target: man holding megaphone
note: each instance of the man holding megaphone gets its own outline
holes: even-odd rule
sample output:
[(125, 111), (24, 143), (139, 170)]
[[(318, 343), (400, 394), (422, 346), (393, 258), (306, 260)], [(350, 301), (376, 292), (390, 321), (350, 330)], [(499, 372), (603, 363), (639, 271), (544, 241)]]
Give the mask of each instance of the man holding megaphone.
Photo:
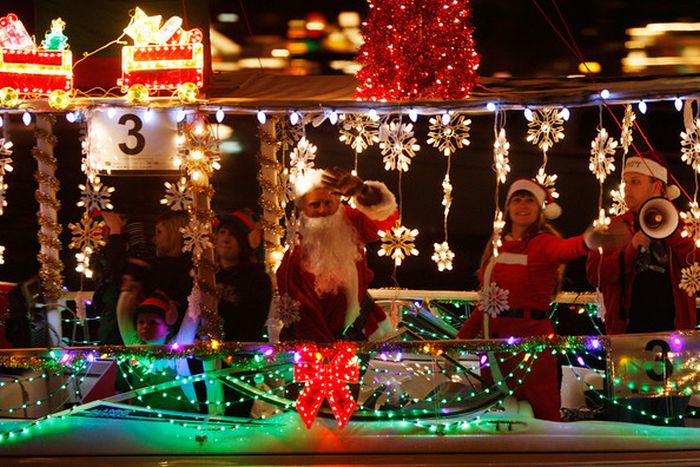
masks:
[(678, 212), (669, 200), (678, 196), (678, 189), (675, 185), (667, 186), (668, 172), (663, 155), (657, 152), (650, 152), (641, 155), (628, 158), (623, 170), (624, 196), (628, 211), (611, 219), (610, 229), (623, 238), (619, 247), (604, 252), (602, 258), (598, 251), (589, 252), (587, 263), (587, 273), (589, 282), (603, 291), (606, 313), (605, 318), (606, 332), (610, 334), (670, 331), (680, 329), (694, 329), (696, 321), (695, 299), (679, 288), (681, 269), (689, 266), (689, 258), (694, 246), (691, 238), (683, 238), (680, 234)]

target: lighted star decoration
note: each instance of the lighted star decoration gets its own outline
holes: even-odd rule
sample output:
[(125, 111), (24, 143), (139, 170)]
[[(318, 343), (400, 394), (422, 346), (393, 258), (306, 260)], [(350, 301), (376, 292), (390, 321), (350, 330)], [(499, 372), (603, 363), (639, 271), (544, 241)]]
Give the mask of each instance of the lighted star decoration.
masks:
[[(469, 136), (471, 120), (462, 115), (456, 114), (447, 114), (448, 118), (436, 116), (429, 119), (430, 124), (427, 143), (437, 148), (446, 156), (448, 156), (461, 148), (470, 144)], [(447, 119), (447, 123), (443, 122)]]
[(289, 173), (291, 182), (295, 182), (300, 177), (309, 169), (313, 168), (315, 164), (314, 160), (315, 160), (317, 150), (317, 146), (313, 144), (303, 136), (290, 154), (290, 168)]
[(560, 141), (564, 138), (564, 130), (563, 128), (564, 120), (560, 110), (548, 108), (526, 113), (526, 118), (529, 120), (527, 141), (537, 146), (545, 153), (556, 143)]
[(503, 218), (503, 212), (498, 208), (496, 208), (496, 212), (494, 217), (493, 226), (493, 231), (491, 241), (493, 253), (494, 258), (499, 256), (499, 249), (502, 245), (502, 232), (505, 226), (505, 221)]
[(411, 123), (401, 123), (398, 119), (389, 123), (381, 125), (379, 133), (380, 142), (379, 145), (385, 166), (385, 171), (394, 170), (407, 172), (412, 158), (416, 156), (416, 151), (420, 150), (420, 145), (416, 144), (416, 138), (414, 137), (413, 126)]
[(207, 176), (211, 176), (215, 170), (220, 169), (220, 142), (205, 116), (197, 113), (192, 122), (179, 125), (180, 133), (177, 140), (178, 144), (178, 154), (174, 160), (175, 166), (185, 169), (186, 173), (190, 176), (193, 183), (197, 184)]
[(599, 211), (599, 215), (598, 218), (593, 221), (593, 226), (596, 227), (605, 227), (610, 225), (611, 219), (607, 216), (606, 215), (605, 211), (602, 207)]
[(690, 128), (686, 128), (685, 131), (680, 133), (681, 139), (681, 160), (685, 162), (692, 167), (695, 171), (700, 173), (700, 119), (696, 119), (693, 123)]
[(192, 252), (193, 257), (196, 259), (200, 258), (206, 250), (213, 247), (211, 240), (211, 224), (201, 222), (192, 216), (188, 225), (179, 229), (183, 236), (183, 241), (182, 252)]
[(136, 7), (130, 21), (129, 25), (123, 30), (125, 34), (132, 38), (135, 46), (143, 46), (151, 44), (154, 38), (160, 29), (160, 24), (162, 19), (162, 15), (149, 16), (140, 8)]
[(620, 186), (618, 190), (613, 189), (610, 193), (612, 202), (608, 212), (612, 215), (617, 216), (624, 214), (629, 209), (624, 198), (624, 182), (621, 182)]
[(696, 293), (700, 290), (700, 266), (697, 262), (693, 262), (689, 267), (681, 269), (681, 279), (679, 285), (679, 287), (687, 292), (689, 296), (694, 297)]
[(381, 249), (378, 251), (378, 255), (390, 257), (393, 259), (396, 266), (400, 266), (405, 258), (411, 255), (416, 256), (420, 253), (415, 247), (413, 243), (419, 233), (417, 229), (409, 229), (401, 225), (397, 221), (396, 225), (387, 231), (379, 231), (379, 235), (382, 241)]
[(443, 194), (443, 198), (441, 203), (444, 207), (444, 217), (446, 218), (448, 215), (451, 207), (452, 201), (452, 195), (453, 187), (450, 181), (449, 174), (446, 173), (445, 177), (442, 182)]
[(299, 301), (295, 300), (287, 294), (281, 295), (275, 294), (272, 300), (272, 304), (271, 311), (272, 309), (271, 319), (282, 322), (285, 327), (288, 327), (301, 319), (300, 310), (301, 305)]
[(614, 160), (614, 156), (618, 143), (615, 139), (611, 138), (605, 128), (599, 128), (596, 136), (591, 143), (591, 156), (589, 159), (589, 169), (602, 184), (610, 173), (615, 170)]
[(84, 252), (88, 250), (92, 252), (105, 245), (106, 243), (103, 237), (104, 224), (103, 220), (98, 222), (89, 216), (88, 212), (84, 212), (79, 223), (70, 223), (68, 226), (72, 234), (72, 240), (68, 248)]
[(681, 237), (686, 238), (691, 238), (697, 247), (700, 248), (700, 208), (696, 200), (690, 203), (689, 210), (679, 213), (684, 223), (681, 233)]
[(541, 185), (545, 187), (554, 199), (559, 198), (559, 194), (556, 190), (555, 185), (558, 175), (554, 174), (550, 175), (545, 172), (544, 168), (540, 168), (537, 173), (535, 177), (536, 181)]
[(168, 181), (164, 182), (165, 190), (164, 198), (160, 199), (160, 204), (169, 206), (171, 210), (178, 211), (186, 211), (193, 205), (193, 195), (188, 189), (187, 180), (183, 177), (176, 182), (172, 183)]
[(85, 207), (88, 212), (95, 210), (112, 210), (114, 207), (111, 202), (111, 196), (115, 189), (114, 187), (109, 187), (101, 183), (99, 177), (96, 177), (92, 183), (88, 182), (84, 185), (80, 183), (78, 186), (81, 191), (81, 197), (77, 204), (78, 207)]
[(440, 243), (434, 243), (434, 253), (431, 258), (437, 265), (440, 272), (447, 270), (452, 270), (453, 268), (452, 260), (454, 259), (455, 255), (450, 249), (448, 242), (446, 241)]
[(625, 107), (625, 113), (622, 122), (622, 127), (621, 131), (620, 144), (623, 150), (624, 154), (627, 154), (631, 145), (633, 141), (633, 134), (634, 122), (636, 118), (632, 105), (628, 104)]
[(339, 140), (352, 148), (356, 153), (360, 154), (370, 146), (380, 141), (379, 136), (379, 122), (368, 115), (347, 113), (349, 114), (339, 114), (339, 131), (340, 135)]
[(482, 288), (479, 293), (479, 301), (477, 308), (483, 312), (494, 318), (504, 311), (510, 308), (509, 301), (509, 295), (510, 291), (499, 287), (496, 282), (492, 282), (487, 286)]
[(282, 149), (286, 153), (291, 148), (295, 146), (300, 139), (304, 136), (304, 126), (301, 120), (295, 124), (291, 123), (288, 118), (279, 118), (275, 120), (275, 137)]
[(494, 142), (494, 149), (493, 153), (494, 161), (494, 170), (500, 183), (505, 183), (507, 175), (511, 170), (509, 163), (509, 153), (510, 143), (507, 141), (505, 129), (501, 128)]

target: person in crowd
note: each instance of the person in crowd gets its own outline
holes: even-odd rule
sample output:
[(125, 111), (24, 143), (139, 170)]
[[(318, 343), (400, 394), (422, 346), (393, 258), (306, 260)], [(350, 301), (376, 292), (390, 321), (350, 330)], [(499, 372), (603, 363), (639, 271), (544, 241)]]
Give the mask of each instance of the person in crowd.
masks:
[[(588, 280), (594, 286), (600, 288), (603, 294), (605, 309), (605, 328), (607, 334), (661, 332), (695, 329), (697, 322), (696, 299), (680, 288), (681, 270), (692, 265), (694, 246), (692, 238), (681, 236), (682, 226), (676, 229), (665, 239), (652, 239), (640, 230), (639, 209), (650, 199), (656, 197), (672, 199), (678, 196), (678, 187), (668, 184), (668, 171), (663, 154), (656, 152), (650, 152), (627, 158), (623, 172), (624, 198), (628, 211), (611, 219), (610, 229), (625, 239), (618, 248), (606, 250), (603, 254), (596, 250), (589, 252), (586, 265)], [(677, 418), (687, 404), (687, 398), (677, 397), (671, 405), (666, 398), (628, 399), (624, 412), (614, 416), (630, 421), (648, 422), (651, 418), (640, 414), (641, 410), (659, 416), (659, 422), (665, 417)], [(631, 406), (631, 410), (626, 409), (627, 404)]]
[[(299, 340), (321, 342), (333, 342), (339, 339), (357, 340), (378, 338), (391, 331), (392, 327), (387, 315), (367, 295), (368, 284), (374, 275), (367, 266), (364, 249), (367, 243), (379, 240), (378, 231), (388, 229), (395, 224), (398, 214), (395, 198), (383, 183), (374, 181), (363, 182), (360, 178), (336, 167), (327, 171), (310, 169), (297, 182), (295, 189), (295, 203), (300, 212), (299, 239), (297, 244), (286, 252), (276, 275), (281, 298), (287, 297), (298, 306), (298, 316), (288, 316), (280, 335), (282, 340)], [(340, 195), (354, 198), (356, 207), (342, 204)], [(278, 310), (271, 310), (271, 317), (275, 317)]]
[(259, 342), (263, 340), (263, 332), (269, 309), (272, 295), (272, 284), (263, 263), (258, 262), (258, 252), (262, 246), (262, 230), (256, 214), (250, 209), (246, 208), (221, 217), (215, 228), (215, 249), (219, 267), (216, 277), (216, 281), (219, 294), (218, 311), (223, 320), (224, 338), (229, 341)]
[[(582, 235), (564, 239), (546, 220), (557, 217), (561, 210), (553, 201), (547, 189), (535, 181), (527, 178), (519, 178), (512, 183), (508, 190), (505, 204), (506, 220), (498, 256), (494, 256), (491, 242), (485, 248), (479, 273), (483, 299), (458, 332), (458, 338), (497, 338), (547, 336), (555, 332), (550, 316), (550, 304), (558, 289), (563, 265), (572, 259), (585, 255), (599, 235), (589, 231)], [(501, 374), (515, 373), (515, 377), (506, 377), (505, 382), (514, 392), (516, 398), (530, 402), (536, 418), (554, 421), (560, 421), (559, 369), (556, 356), (547, 351), (540, 353), (535, 360), (525, 361), (522, 354), (498, 364)], [(507, 303), (504, 299), (499, 303), (486, 297), (500, 291), (501, 299), (507, 294)], [(527, 368), (515, 368), (521, 362), (532, 371), (526, 375)], [(484, 372), (487, 381), (492, 379), (490, 369)], [(522, 378), (522, 385), (516, 382)]]
[(168, 211), (156, 220), (153, 242), (155, 246), (156, 256), (152, 261), (153, 281), (153, 286), (166, 292), (171, 299), (175, 301), (181, 312), (187, 308), (187, 299), (193, 287), (191, 255), (182, 251), (183, 243), (183, 236), (180, 229), (185, 227), (189, 222), (189, 214), (185, 211)]

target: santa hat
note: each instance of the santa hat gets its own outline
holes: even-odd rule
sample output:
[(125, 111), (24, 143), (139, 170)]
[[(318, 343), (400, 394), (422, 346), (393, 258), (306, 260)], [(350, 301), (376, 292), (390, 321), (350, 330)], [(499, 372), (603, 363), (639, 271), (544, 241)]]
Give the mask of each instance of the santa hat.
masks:
[(295, 202), (298, 204), (305, 195), (314, 190), (325, 186), (322, 181), (322, 178), (325, 171), (318, 169), (306, 169), (296, 180), (294, 188), (295, 196)]
[(680, 191), (678, 187), (674, 185), (668, 185), (668, 173), (667, 164), (662, 153), (655, 151), (648, 151), (637, 156), (633, 156), (626, 159), (626, 163), (622, 173), (623, 177), (627, 173), (637, 173), (649, 176), (663, 182), (667, 187), (666, 191), (669, 199), (675, 199), (680, 195)]
[(525, 177), (521, 177), (516, 179), (511, 185), (506, 196), (506, 207), (513, 194), (519, 191), (525, 191), (532, 194), (542, 208), (545, 218), (550, 220), (558, 218), (561, 214), (562, 211), (560, 206), (555, 202), (548, 189), (536, 181)]
[(262, 246), (262, 228), (259, 215), (249, 208), (240, 209), (229, 214), (220, 216), (215, 222), (215, 232), (222, 228), (226, 228), (229, 232), (241, 240), (242, 239), (247, 243), (250, 249), (256, 253), (257, 258), (264, 257), (264, 252)]
[(139, 304), (135, 309), (134, 314), (134, 321), (137, 321), (139, 314), (146, 312), (151, 312), (156, 314), (162, 318), (167, 325), (172, 327), (177, 321), (178, 315), (177, 309), (166, 294), (160, 290), (155, 290), (149, 294), (146, 299)]

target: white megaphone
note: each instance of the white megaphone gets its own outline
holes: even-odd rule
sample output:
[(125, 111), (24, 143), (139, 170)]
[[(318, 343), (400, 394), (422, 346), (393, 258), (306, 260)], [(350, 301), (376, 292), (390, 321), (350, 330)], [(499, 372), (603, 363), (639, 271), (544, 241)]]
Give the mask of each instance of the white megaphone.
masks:
[(640, 229), (644, 234), (653, 239), (665, 239), (674, 233), (679, 224), (679, 214), (672, 202), (664, 197), (653, 197), (648, 200), (641, 206), (638, 216)]

